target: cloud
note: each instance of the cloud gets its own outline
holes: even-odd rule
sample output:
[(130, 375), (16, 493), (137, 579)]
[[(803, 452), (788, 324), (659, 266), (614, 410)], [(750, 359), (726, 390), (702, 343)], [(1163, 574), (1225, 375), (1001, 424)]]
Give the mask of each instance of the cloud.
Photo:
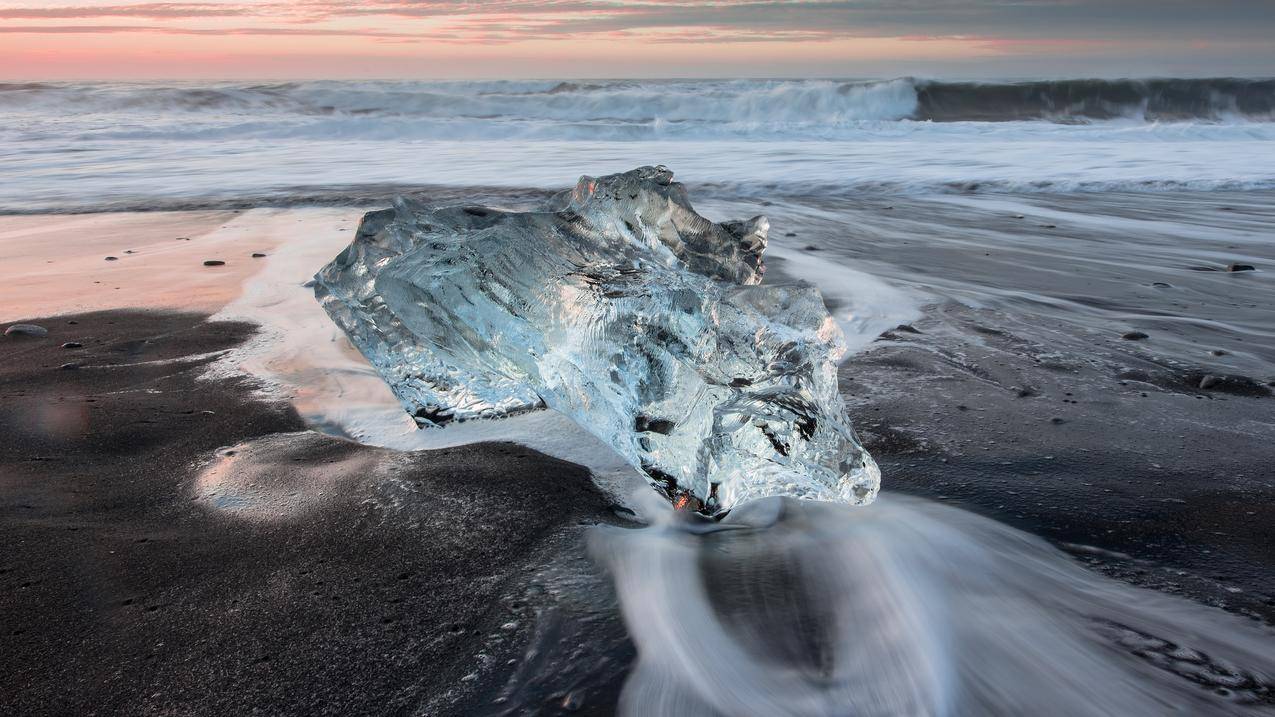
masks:
[[(199, 23), (228, 18), (244, 19), (244, 27), (216, 31), (228, 34), (265, 34), (362, 35), (370, 37), (495, 42), (612, 37), (664, 42), (737, 41), (805, 42), (843, 38), (884, 37), (1000, 38), (1004, 43), (1059, 40), (1067, 43), (1180, 38), (1196, 42), (1261, 41), (1275, 35), (1275, 16), (1267, 0), (1214, 0), (1208, 3), (1183, 0), (627, 0), (373, 0), (350, 2), (343, 0), (246, 0), (238, 2), (170, 3), (143, 2), (94, 5), (34, 6), (0, 2), (0, 20), (63, 21), (58, 24), (6, 25), (4, 32), (40, 34), (97, 32), (168, 32), (176, 34), (215, 34)], [(148, 25), (108, 25), (114, 19), (150, 20)], [(350, 23), (373, 26), (365, 29), (347, 29)]]

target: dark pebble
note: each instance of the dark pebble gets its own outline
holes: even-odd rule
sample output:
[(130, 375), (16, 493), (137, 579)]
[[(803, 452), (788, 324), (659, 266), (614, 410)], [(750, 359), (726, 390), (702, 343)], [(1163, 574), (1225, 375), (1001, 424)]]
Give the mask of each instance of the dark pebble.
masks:
[(789, 232), (784, 234), (787, 237), (794, 237), (798, 235), (794, 232)]
[(1054, 417), (1050, 419), (1051, 423), (1056, 425), (1066, 423), (1065, 419), (1058, 417)]
[(1213, 272), (1218, 270), (1212, 267), (1200, 266), (1189, 267), (1189, 270), (1193, 271), (1208, 272)]
[(59, 370), (75, 370), (80, 368), (80, 364), (73, 362), (68, 362), (60, 365)]
[(262, 253), (252, 253), (251, 256), (253, 258), (262, 258), (266, 257), (266, 254)]
[(1173, 288), (1170, 284), (1163, 282), (1154, 282), (1150, 285), (1153, 287), (1160, 288)]
[(30, 324), (15, 324), (10, 326), (5, 330), (4, 335), (9, 336), (17, 336), (44, 337), (48, 335), (47, 329), (41, 326)]
[(1053, 229), (1057, 228), (1056, 225), (1052, 224), (1044, 224), (1040, 226), (1043, 228), (1049, 229)]
[(803, 250), (810, 251), (818, 251), (819, 249), (820, 248), (814, 245), (806, 245)]
[(1251, 265), (1233, 263), (1228, 265), (1227, 270), (1229, 272), (1236, 272), (1255, 271), (1255, 267)]
[(80, 348), (84, 345), (79, 342), (65, 342), (60, 347), (64, 349), (69, 349)]
[(221, 260), (205, 260), (203, 263), (204, 266), (221, 266), (225, 265), (225, 262)]
[(1016, 214), (1012, 216), (1015, 219), (1024, 219), (1025, 215), (1020, 214)]
[(1210, 351), (1210, 354), (1214, 356), (1224, 356), (1228, 354), (1228, 352), (1224, 350), (1215, 349)]
[(119, 257), (111, 256), (107, 256), (103, 258), (106, 261), (117, 261)]
[(126, 250), (122, 253), (127, 254), (133, 254), (136, 253), (132, 250)]
[(1121, 338), (1127, 340), (1140, 340), (1149, 338), (1148, 334), (1138, 331), (1132, 331), (1122, 334)]

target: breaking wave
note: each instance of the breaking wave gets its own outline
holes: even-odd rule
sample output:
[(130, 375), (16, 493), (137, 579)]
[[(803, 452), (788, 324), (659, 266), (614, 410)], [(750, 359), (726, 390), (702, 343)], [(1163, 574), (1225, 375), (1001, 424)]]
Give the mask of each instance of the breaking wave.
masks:
[(1031, 192), (1268, 189), (1275, 185), (1269, 147), (1275, 140), (1275, 80), (1217, 79), (1087, 80), (963, 83), (904, 78), (880, 81), (804, 80), (485, 81), (481, 82), (323, 81), (272, 83), (0, 83), (0, 161), (14, 181), (0, 183), (0, 212), (77, 211), (108, 207), (157, 207), (322, 202), (416, 186), (549, 188), (581, 170), (600, 175), (651, 162), (677, 165), (689, 182), (737, 187), (737, 193), (920, 192)]
[[(118, 120), (120, 115), (145, 117), (144, 121), (85, 128), (86, 136), (202, 136), (414, 138), (639, 139), (678, 136), (706, 139), (748, 136), (827, 137), (870, 123), (905, 121), (944, 122), (1034, 121), (1080, 123), (1118, 119), (1138, 121), (1270, 122), (1275, 116), (1275, 79), (1224, 79), (1072, 80), (983, 83), (902, 79), (879, 81), (787, 80), (550, 82), (298, 82), (269, 84), (39, 83), (0, 84), (0, 112), (89, 113)], [(153, 121), (157, 114), (171, 121)]]

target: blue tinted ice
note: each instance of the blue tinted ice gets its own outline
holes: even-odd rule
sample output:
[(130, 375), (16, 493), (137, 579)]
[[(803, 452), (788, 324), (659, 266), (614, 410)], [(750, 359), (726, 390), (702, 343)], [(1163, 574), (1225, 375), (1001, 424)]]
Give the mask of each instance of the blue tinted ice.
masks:
[(801, 282), (760, 286), (768, 225), (765, 217), (716, 224), (698, 215), (666, 167), (647, 167), (601, 178), (583, 177), (560, 211), (510, 212), (478, 207), (433, 207), (400, 198), (392, 209), (367, 213), (352, 244), (317, 275), (316, 295), (329, 314), (379, 372), (420, 427), (433, 428), (454, 421), (497, 418), (544, 407), (563, 413), (612, 447), (676, 504), (714, 515), (750, 499), (773, 495), (856, 503), (870, 502), (878, 490), (879, 470), (857, 440), (837, 387), (837, 361), (844, 352), (843, 337), (814, 286)]

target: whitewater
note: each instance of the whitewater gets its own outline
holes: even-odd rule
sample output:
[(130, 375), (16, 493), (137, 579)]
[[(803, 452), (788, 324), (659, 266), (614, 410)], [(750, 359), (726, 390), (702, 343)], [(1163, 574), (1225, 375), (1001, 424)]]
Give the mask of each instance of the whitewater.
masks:
[(0, 83), (0, 213), (249, 204), (291, 204), (370, 191), (378, 200), (388, 193), (427, 187), (559, 187), (565, 175), (609, 173), (652, 162), (676, 166), (685, 179), (712, 192), (782, 194), (1123, 191), (1262, 189), (1274, 187), (1275, 80), (1083, 80), (948, 84), (904, 78), (884, 81), (799, 80), (390, 82), (188, 83)]

